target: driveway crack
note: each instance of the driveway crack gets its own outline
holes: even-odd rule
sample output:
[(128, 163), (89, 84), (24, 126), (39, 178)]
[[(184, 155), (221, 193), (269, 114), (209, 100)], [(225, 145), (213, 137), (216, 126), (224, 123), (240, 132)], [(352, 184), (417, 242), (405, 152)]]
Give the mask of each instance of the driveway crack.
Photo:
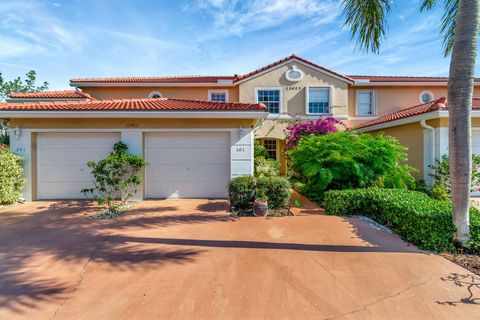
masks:
[[(89, 256), (88, 260), (86, 262), (83, 266), (82, 270), (81, 270), (79, 279), (69, 295), (63, 299), (63, 300), (56, 309), (52, 316), (51, 316), (49, 320), (53, 320), (57, 315), (60, 310), (63, 306), (76, 292), (82, 283), (85, 277), (89, 264), (95, 259), (95, 255), (96, 255), (100, 247), (100, 243), (97, 243), (97, 245)], [(105, 241), (109, 238), (110, 234), (102, 234), (103, 241)]]
[(349, 315), (357, 313), (363, 311), (369, 311), (366, 309), (371, 306), (389, 299), (394, 298), (400, 296), (405, 293), (414, 288), (419, 287), (424, 285), (432, 280), (434, 276), (433, 275), (428, 279), (417, 284), (413, 284), (402, 290), (394, 294), (385, 296), (374, 301), (370, 303), (363, 305), (361, 308), (350, 311), (331, 318), (327, 318), (324, 320), (333, 320), (341, 318), (347, 315)]

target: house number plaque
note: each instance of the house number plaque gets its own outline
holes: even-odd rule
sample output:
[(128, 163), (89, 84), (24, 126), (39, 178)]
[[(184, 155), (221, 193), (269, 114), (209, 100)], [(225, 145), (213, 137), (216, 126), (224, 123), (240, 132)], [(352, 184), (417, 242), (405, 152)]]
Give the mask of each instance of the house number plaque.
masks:
[(137, 128), (139, 127), (139, 123), (135, 122), (131, 122), (133, 123), (127, 123), (126, 126), (128, 128)]

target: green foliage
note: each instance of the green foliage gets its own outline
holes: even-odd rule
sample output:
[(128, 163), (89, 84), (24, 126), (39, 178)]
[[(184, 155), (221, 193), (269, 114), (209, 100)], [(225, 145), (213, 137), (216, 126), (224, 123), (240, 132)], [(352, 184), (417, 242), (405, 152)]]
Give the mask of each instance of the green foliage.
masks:
[(22, 158), (14, 154), (5, 146), (0, 146), (0, 204), (11, 204), (20, 200), (22, 195), (22, 191), (25, 182), (23, 176)]
[(255, 177), (267, 177), (278, 176), (280, 173), (280, 162), (272, 159), (268, 159), (263, 157), (264, 156), (259, 156), (254, 159), (254, 171)]
[(26, 79), (22, 80), (19, 76), (15, 79), (10, 81), (6, 81), (0, 72), (0, 99), (4, 99), (12, 93), (16, 93), (17, 92), (21, 93), (32, 92), (39, 92), (48, 90), (48, 86), (49, 86), (48, 82), (43, 82), (43, 84), (39, 86), (36, 85), (37, 76), (35, 71), (31, 69), (26, 75)]
[(8, 131), (4, 130), (1, 130), (1, 127), (0, 130), (0, 145), (9, 145), (10, 143), (10, 139)]
[[(369, 189), (338, 190), (325, 192), (323, 204), (327, 214), (344, 216), (355, 215), (365, 215), (393, 230), (405, 240), (423, 249), (439, 252), (455, 252), (455, 247), (453, 239), (455, 228), (452, 222), (452, 207), (450, 202), (436, 200), (421, 192), (398, 189), (369, 188)], [(480, 252), (480, 212), (474, 208), (470, 208), (471, 239), (467, 247), (471, 252)]]
[[(448, 155), (443, 155), (441, 160), (436, 162), (437, 164), (429, 167), (433, 169), (433, 174), (429, 174), (433, 179), (432, 196), (440, 200), (446, 200), (450, 199), (451, 195), (450, 168)], [(471, 191), (472, 192), (477, 191), (480, 187), (480, 155), (472, 154)]]
[(414, 186), (414, 180), (410, 173), (414, 169), (400, 163), (407, 161), (406, 148), (400, 145), (397, 140), (391, 137), (381, 135), (375, 136), (367, 134), (358, 134), (351, 131), (346, 132), (338, 132), (302, 138), (299, 144), (289, 152), (292, 167), (299, 175), (299, 179), (302, 184), (300, 192), (304, 193), (317, 200), (321, 200), (324, 192), (331, 189), (349, 189), (376, 186), (395, 188), (406, 188)]
[(267, 196), (268, 200), (268, 206), (272, 209), (283, 208), (287, 207), (290, 197), (290, 188), (291, 186), (287, 178), (278, 176), (274, 177), (265, 177), (257, 179), (257, 194), (263, 194)]
[(261, 157), (268, 159), (269, 157), (269, 155), (265, 147), (262, 146), (258, 140), (255, 140), (254, 143), (254, 158)]
[(143, 157), (138, 155), (132, 155), (128, 154), (126, 144), (119, 142), (113, 146), (113, 152), (104, 159), (97, 162), (91, 161), (86, 164), (93, 170), (91, 172), (94, 178), (94, 187), (80, 191), (87, 196), (91, 196), (101, 204), (107, 204), (108, 210), (114, 212), (121, 206), (125, 205), (137, 192), (142, 181), (139, 173), (147, 164)]
[(255, 182), (253, 176), (240, 176), (242, 177), (237, 177), (230, 180), (228, 188), (230, 203), (232, 209), (239, 210), (247, 210), (251, 209), (253, 202), (255, 198)]

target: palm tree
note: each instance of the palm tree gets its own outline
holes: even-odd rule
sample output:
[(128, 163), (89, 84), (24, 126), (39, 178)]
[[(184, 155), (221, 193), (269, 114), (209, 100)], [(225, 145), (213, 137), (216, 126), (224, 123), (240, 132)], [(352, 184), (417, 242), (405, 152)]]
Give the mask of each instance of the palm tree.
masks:
[[(474, 73), (477, 51), (477, 35), (478, 37), (480, 0), (443, 0), (444, 10), (440, 31), (443, 36), (443, 44), (445, 56), (451, 54), (448, 88), (449, 126), (449, 150), (453, 213), (453, 222), (456, 228), (455, 239), (460, 246), (464, 246), (469, 239), (469, 206), (471, 171), (471, 114), (474, 79)], [(352, 39), (356, 39), (357, 45), (368, 52), (378, 53), (382, 42), (386, 34), (387, 16), (392, 7), (393, 0), (342, 0), (342, 6), (345, 17), (345, 25), (350, 29)], [(423, 0), (420, 11), (430, 10), (441, 1), (435, 0)]]

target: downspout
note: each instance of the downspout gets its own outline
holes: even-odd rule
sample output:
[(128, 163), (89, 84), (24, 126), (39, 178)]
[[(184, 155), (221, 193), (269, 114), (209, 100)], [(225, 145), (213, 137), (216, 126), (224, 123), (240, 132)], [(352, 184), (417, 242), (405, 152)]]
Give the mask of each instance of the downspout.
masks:
[[(432, 161), (431, 165), (434, 165), (435, 157), (435, 148), (436, 142), (435, 132), (435, 128), (431, 126), (426, 124), (426, 120), (421, 120), (420, 123), (422, 127), (423, 128), (429, 130), (431, 134), (431, 146), (430, 150), (431, 156), (431, 161)], [(425, 181), (427, 180), (425, 176), (426, 172), (424, 174)], [(429, 184), (433, 184), (433, 182)], [(428, 170), (431, 171), (431, 169)]]

